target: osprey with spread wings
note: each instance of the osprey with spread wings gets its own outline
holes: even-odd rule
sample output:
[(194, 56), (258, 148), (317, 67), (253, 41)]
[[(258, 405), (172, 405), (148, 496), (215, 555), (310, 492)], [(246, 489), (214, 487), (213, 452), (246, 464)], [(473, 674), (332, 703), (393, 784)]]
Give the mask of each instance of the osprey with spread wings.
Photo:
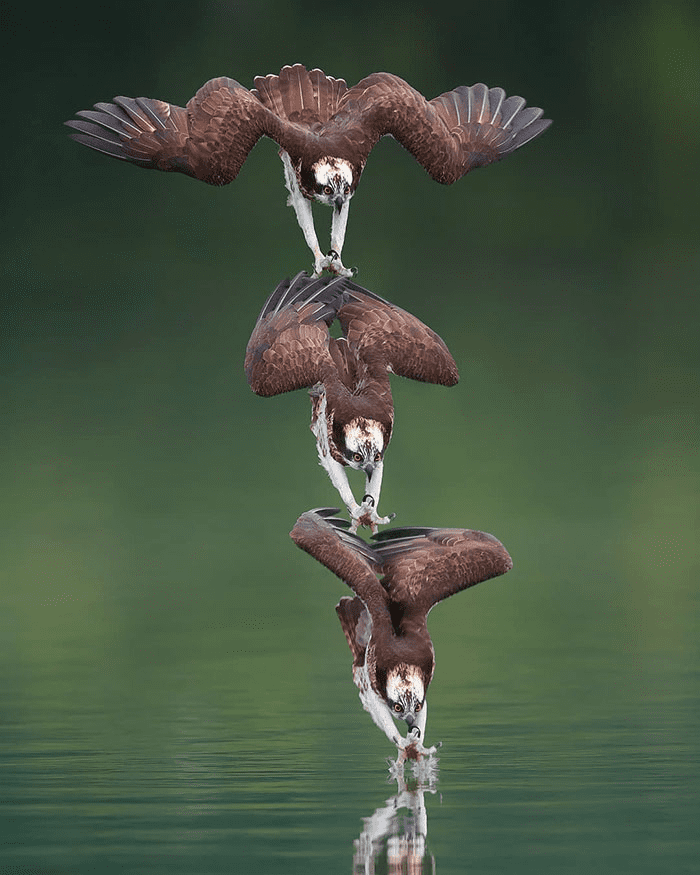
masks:
[[(313, 256), (316, 276), (324, 269), (349, 277), (355, 272), (344, 267), (341, 259), (351, 198), (357, 187), (370, 152), (381, 137), (391, 135), (412, 154), (434, 180), (448, 185), (474, 169), (501, 159), (544, 132), (551, 123), (538, 107), (526, 107), (522, 96), (506, 97), (504, 90), (483, 85), (460, 86), (429, 101), (400, 77), (385, 72), (371, 74), (349, 89), (345, 81), (298, 64), (283, 67), (279, 74), (255, 78), (252, 91), (228, 77), (215, 78), (204, 84), (184, 108), (158, 99), (115, 97), (113, 103), (97, 103), (93, 110), (78, 111), (78, 118), (65, 123), (76, 131), (71, 136), (88, 147), (145, 168), (180, 172), (213, 185), (224, 185), (234, 180), (251, 149), (263, 135), (279, 144), (289, 200)], [(330, 252), (324, 257), (315, 232), (311, 204), (314, 200), (333, 208)]]
[[(392, 434), (394, 412), (389, 373), (421, 381), (451, 386), (458, 382), (457, 367), (443, 340), (416, 317), (343, 277), (312, 278), (303, 273), (280, 283), (264, 305), (246, 348), (245, 369), (251, 389), (260, 396), (271, 396), (306, 387), (312, 396), (312, 431), (316, 437), (319, 459), (352, 516), (353, 531), (362, 524), (376, 531), (378, 524), (389, 523), (390, 517), (380, 517), (377, 512), (383, 472), (384, 455)], [(355, 501), (344, 469), (348, 467), (363, 471), (366, 476), (365, 496), (360, 504)], [(337, 318), (344, 336), (335, 338), (330, 335), (329, 326)]]
[[(322, 508), (301, 514), (290, 534), (295, 543), (342, 579), (354, 591), (354, 598), (343, 597), (335, 608), (353, 657), (353, 677), (363, 705), (375, 723), (400, 750), (399, 759), (417, 759), (435, 752), (436, 747), (424, 748), (427, 716), (427, 692), (435, 668), (435, 655), (427, 624), (427, 615), (435, 604), (462, 590), (505, 573), (512, 568), (512, 560), (503, 545), (492, 535), (470, 529), (417, 527), (383, 530), (370, 544), (345, 530), (348, 522), (332, 517), (337, 509)], [(394, 719), (405, 720), (409, 733), (403, 738), (396, 729)]]

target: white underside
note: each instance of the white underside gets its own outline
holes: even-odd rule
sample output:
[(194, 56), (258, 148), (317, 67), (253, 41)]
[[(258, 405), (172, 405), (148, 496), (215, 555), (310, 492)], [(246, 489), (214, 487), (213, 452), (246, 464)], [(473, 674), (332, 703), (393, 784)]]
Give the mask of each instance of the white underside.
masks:
[[(427, 700), (426, 700), (409, 734), (405, 738), (400, 734), (391, 711), (380, 695), (374, 691), (371, 686), (366, 661), (363, 666), (353, 668), (353, 679), (359, 691), (359, 697), (364, 709), (368, 712), (376, 726), (382, 730), (390, 741), (396, 745), (401, 751), (409, 745), (413, 743), (421, 754), (428, 755), (435, 753), (436, 747), (424, 748), (427, 717)], [(415, 733), (418, 728), (419, 734)]]
[(366, 663), (362, 666), (355, 667), (353, 671), (354, 682), (359, 691), (359, 697), (364, 708), (370, 715), (373, 721), (385, 734), (390, 741), (400, 747), (405, 740), (399, 733), (391, 712), (385, 702), (371, 687)]
[(280, 156), (284, 166), (285, 186), (289, 192), (288, 205), (294, 208), (298, 223), (304, 235), (306, 242), (314, 256), (314, 274), (318, 277), (325, 268), (340, 276), (353, 276), (355, 271), (344, 268), (341, 258), (349, 211), (350, 197), (345, 201), (340, 211), (333, 209), (331, 236), (331, 249), (337, 254), (333, 256), (323, 256), (315, 230), (311, 201), (304, 197), (299, 186), (295, 170), (287, 152), (281, 151)]
[(333, 458), (330, 449), (327, 414), (327, 398), (323, 385), (319, 384), (311, 391), (319, 398), (316, 420), (311, 423), (311, 429), (317, 440), (317, 450), (320, 464), (326, 471), (332, 483), (338, 491), (352, 518), (352, 526), (351, 531), (355, 532), (359, 524), (359, 517), (368, 517), (372, 525), (372, 531), (376, 531), (378, 525), (390, 522), (391, 517), (380, 517), (377, 512), (383, 473), (383, 461), (378, 462), (371, 477), (366, 478), (366, 495), (370, 496), (370, 500), (359, 504), (355, 500), (343, 465)]
[(315, 390), (319, 392), (318, 416), (312, 424), (311, 429), (317, 440), (317, 450), (321, 466), (325, 469), (332, 483), (338, 491), (350, 514), (354, 517), (360, 506), (355, 501), (344, 467), (333, 458), (330, 450), (327, 419), (327, 398), (324, 388), (319, 386)]

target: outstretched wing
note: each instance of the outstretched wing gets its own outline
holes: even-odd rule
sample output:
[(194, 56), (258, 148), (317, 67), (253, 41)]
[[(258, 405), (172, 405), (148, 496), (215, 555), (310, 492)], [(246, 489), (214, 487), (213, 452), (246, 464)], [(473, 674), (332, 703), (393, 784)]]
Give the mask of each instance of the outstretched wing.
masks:
[(379, 137), (392, 134), (416, 159), (435, 180), (444, 184), (451, 184), (473, 169), (501, 159), (541, 134), (550, 126), (551, 120), (541, 119), (543, 111), (536, 107), (525, 108), (525, 99), (516, 96), (506, 98), (503, 88), (490, 88), (480, 83), (470, 87), (462, 86), (428, 101), (405, 81), (393, 74), (376, 73), (367, 77), (345, 93), (340, 100), (336, 126), (340, 129), (353, 127), (354, 121), (359, 121), (359, 131), (347, 131), (362, 154), (363, 164)]
[(94, 110), (78, 111), (79, 118), (65, 122), (77, 133), (70, 134), (73, 139), (95, 150), (146, 168), (180, 172), (214, 185), (230, 183), (237, 175), (248, 154), (260, 137), (265, 135), (280, 142), (288, 126), (262, 105), (256, 96), (233, 79), (221, 77), (208, 81), (188, 103), (186, 109), (163, 101), (144, 98), (114, 97), (114, 103), (97, 103)]
[(376, 575), (382, 566), (374, 552), (362, 539), (346, 531), (347, 521), (332, 518), (338, 509), (320, 508), (305, 513), (300, 516), (290, 534), (296, 544), (344, 581), (362, 601), (370, 615), (374, 627), (390, 629), (391, 621), (387, 604), (387, 595)]
[(276, 288), (263, 307), (247, 346), (244, 366), (252, 391), (259, 395), (270, 396), (323, 382), (336, 369), (329, 351), (329, 333), (328, 329), (344, 299), (344, 279), (335, 277), (312, 279), (303, 271), (291, 280), (285, 280)]
[(456, 384), (459, 378), (457, 366), (443, 340), (433, 331), (411, 314), (355, 284), (347, 282), (348, 299), (338, 311), (338, 318), (348, 342), (362, 354), (369, 354), (383, 358), (394, 374), (421, 381), (451, 386)]
[(512, 560), (503, 545), (492, 535), (474, 530), (413, 527), (385, 530), (374, 536), (372, 548), (381, 561), (384, 575), (382, 582), (392, 601), (426, 612), (436, 603), (462, 590), (488, 579), (504, 574), (512, 568)]

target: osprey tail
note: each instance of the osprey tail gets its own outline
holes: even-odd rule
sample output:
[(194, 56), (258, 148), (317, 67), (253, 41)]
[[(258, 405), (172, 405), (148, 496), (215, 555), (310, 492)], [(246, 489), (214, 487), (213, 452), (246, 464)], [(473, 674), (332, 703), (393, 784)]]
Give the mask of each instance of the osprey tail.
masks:
[(280, 117), (294, 123), (300, 123), (311, 126), (315, 123), (324, 124), (335, 114), (340, 99), (347, 89), (346, 81), (328, 76), (319, 69), (308, 71), (301, 63), (290, 66), (284, 66), (278, 75), (271, 74), (254, 79), (255, 88), (252, 92), (264, 106)]
[(366, 648), (371, 634), (371, 620), (362, 600), (358, 597), (342, 597), (335, 609), (339, 617), (340, 623), (353, 656), (353, 666), (360, 666), (364, 665)]

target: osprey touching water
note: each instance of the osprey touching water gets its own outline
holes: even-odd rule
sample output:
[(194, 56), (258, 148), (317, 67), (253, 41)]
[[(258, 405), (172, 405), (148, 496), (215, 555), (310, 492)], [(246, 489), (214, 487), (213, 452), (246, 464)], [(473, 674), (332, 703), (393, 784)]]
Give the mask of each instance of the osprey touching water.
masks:
[[(251, 389), (258, 395), (269, 396), (308, 387), (312, 398), (312, 432), (316, 435), (319, 459), (352, 516), (353, 531), (361, 524), (376, 530), (378, 524), (388, 524), (390, 517), (380, 517), (377, 512), (382, 480), (384, 455), (391, 437), (394, 415), (389, 372), (416, 380), (451, 386), (458, 382), (457, 366), (441, 338), (417, 318), (343, 277), (312, 278), (302, 273), (280, 284), (265, 303), (246, 348), (245, 369)], [(344, 469), (349, 466), (366, 474), (365, 496), (359, 505), (355, 500)], [(329, 327), (335, 318), (340, 322), (343, 338), (330, 337)]]
[[(429, 101), (402, 79), (390, 73), (373, 73), (349, 89), (345, 81), (299, 65), (283, 67), (279, 74), (255, 78), (252, 91), (227, 76), (213, 79), (201, 87), (185, 108), (156, 99), (115, 97), (113, 103), (99, 103), (65, 123), (76, 131), (70, 136), (91, 148), (142, 167), (183, 173), (213, 185), (225, 185), (236, 177), (250, 150), (263, 135), (279, 144), (289, 200), (314, 258), (315, 276), (325, 269), (343, 276), (352, 276), (341, 260), (350, 203), (371, 150), (382, 136), (392, 135), (438, 183), (451, 184), (471, 170), (501, 159), (544, 132), (551, 124), (537, 107), (526, 108), (522, 96), (506, 97), (504, 90), (479, 84), (458, 87)], [(330, 252), (323, 256), (315, 231), (311, 206), (313, 199), (333, 208)]]
[[(427, 627), (427, 616), (433, 606), (447, 597), (485, 580), (504, 574), (512, 568), (511, 558), (501, 543), (491, 535), (474, 530), (414, 527), (386, 530), (375, 536), (371, 545), (344, 530), (348, 523), (332, 517), (336, 509), (324, 508), (302, 514), (290, 534), (295, 543), (342, 579), (355, 593), (355, 598), (343, 597), (335, 608), (353, 656), (353, 677), (363, 705), (375, 723), (400, 750), (399, 759), (418, 758), (435, 752), (436, 747), (424, 748), (427, 713), (427, 692), (435, 667), (434, 649)], [(400, 735), (392, 718), (405, 720), (409, 729), (406, 738)]]

